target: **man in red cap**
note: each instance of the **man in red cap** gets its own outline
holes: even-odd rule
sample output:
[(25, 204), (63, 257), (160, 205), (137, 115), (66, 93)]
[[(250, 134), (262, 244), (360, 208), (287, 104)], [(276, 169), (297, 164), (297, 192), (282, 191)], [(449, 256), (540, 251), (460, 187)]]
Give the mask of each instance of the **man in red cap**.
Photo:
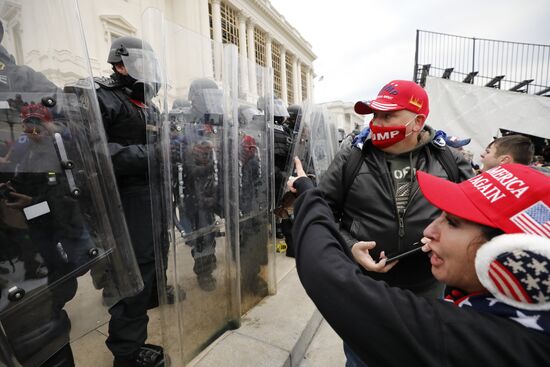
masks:
[[(462, 181), (472, 176), (473, 172), (470, 165), (460, 153), (447, 147), (440, 139), (434, 139), (435, 131), (425, 124), (429, 111), (428, 96), (424, 89), (412, 81), (394, 80), (384, 86), (374, 100), (356, 102), (355, 112), (365, 115), (374, 114), (370, 124), (370, 134), (359, 149), (358, 145), (342, 148), (321, 181), (319, 186), (340, 225), (340, 230), (356, 261), (366, 269), (372, 278), (386, 281), (389, 285), (411, 290), (416, 294), (435, 298), (442, 296), (443, 286), (432, 276), (428, 259), (419, 253), (388, 264), (384, 259), (374, 264), (368, 255), (369, 250), (374, 260), (407, 251), (422, 238), (422, 230), (438, 216), (440, 211), (428, 203), (420, 191), (415, 176), (417, 170), (455, 181)], [(350, 349), (344, 345), (349, 366), (362, 366)]]

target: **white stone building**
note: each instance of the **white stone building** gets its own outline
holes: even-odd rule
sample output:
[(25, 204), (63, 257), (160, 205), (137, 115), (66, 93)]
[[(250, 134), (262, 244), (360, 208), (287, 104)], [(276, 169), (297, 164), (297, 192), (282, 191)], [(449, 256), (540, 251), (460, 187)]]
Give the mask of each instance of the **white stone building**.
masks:
[[(142, 22), (141, 15), (147, 7), (159, 8), (169, 20), (217, 42), (232, 43), (238, 45), (240, 57), (250, 62), (241, 64), (241, 83), (245, 92), (253, 92), (254, 88), (253, 70), (246, 70), (248, 65), (273, 66), (275, 97), (282, 98), (288, 105), (313, 99), (313, 68), (312, 64), (316, 57), (312, 51), (311, 46), (272, 6), (268, 0), (88, 0), (78, 0), (89, 55), (94, 75), (107, 75), (111, 73), (111, 67), (106, 61), (111, 41), (115, 38), (127, 35), (142, 37)], [(31, 22), (35, 17), (44, 16), (43, 8), (37, 0), (16, 1), (0, 0), (0, 17), (6, 28), (5, 42), (9, 44), (8, 49), (18, 50), (15, 54), (18, 63), (32, 66), (39, 61), (40, 52), (57, 52), (59, 61), (67, 63), (67, 68), (62, 68), (67, 74), (67, 80), (71, 71), (71, 45), (67, 45), (67, 50), (40, 50), (40, 37), (45, 35), (21, 34), (29, 39), (19, 40), (14, 37), (19, 29), (31, 29), (20, 23)], [(62, 82), (65, 78), (61, 75), (47, 75), (53, 81)], [(63, 34), (49, 34), (48, 37), (63, 37)], [(42, 71), (47, 68), (36, 67)], [(31, 38), (35, 38), (37, 42), (32, 42)], [(35, 45), (36, 49), (27, 49)], [(47, 15), (55, 17), (55, 13)]]
[(332, 101), (321, 104), (326, 108), (328, 112), (332, 114), (335, 120), (335, 124), (337, 129), (342, 129), (346, 135), (355, 129), (361, 129), (363, 125), (364, 120), (364, 116), (359, 115), (354, 112), (354, 102)]

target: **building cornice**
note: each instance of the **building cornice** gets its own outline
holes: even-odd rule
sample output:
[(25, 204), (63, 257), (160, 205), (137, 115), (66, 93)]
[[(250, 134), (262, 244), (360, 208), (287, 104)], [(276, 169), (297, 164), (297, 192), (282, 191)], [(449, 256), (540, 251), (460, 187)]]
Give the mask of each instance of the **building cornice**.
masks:
[[(265, 22), (266, 25), (274, 29), (263, 29), (275, 37), (274, 31), (275, 31), (293, 42), (294, 46), (297, 46), (296, 51), (307, 59), (308, 63), (312, 62), (318, 57), (312, 52), (311, 44), (304, 39), (300, 34), (271, 4), (268, 0), (251, 0), (247, 1), (243, 0), (228, 0), (240, 10), (247, 6), (251, 6), (261, 15), (267, 20), (272, 22)], [(261, 26), (264, 22), (262, 22), (258, 19), (254, 23)], [(286, 46), (286, 50), (292, 52), (292, 47)], [(277, 39), (278, 44), (282, 41)], [(244, 10), (249, 14), (252, 12)]]
[(100, 19), (103, 25), (104, 29), (104, 35), (106, 40), (109, 40), (109, 33), (114, 32), (119, 33), (123, 35), (136, 35), (137, 28), (135, 27), (123, 17), (119, 15), (100, 15)]

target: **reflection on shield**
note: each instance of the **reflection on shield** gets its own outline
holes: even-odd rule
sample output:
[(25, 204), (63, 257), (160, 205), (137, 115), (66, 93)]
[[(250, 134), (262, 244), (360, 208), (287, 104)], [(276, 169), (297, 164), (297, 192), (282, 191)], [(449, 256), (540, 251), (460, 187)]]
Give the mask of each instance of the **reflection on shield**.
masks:
[(155, 50), (166, 50), (165, 54), (159, 55), (159, 64), (167, 67), (158, 74), (166, 76), (155, 99), (158, 106), (173, 106), (161, 112), (163, 117), (155, 134), (149, 134), (147, 141), (160, 147), (161, 154), (148, 163), (153, 169), (151, 187), (159, 188), (153, 204), (154, 221), (158, 233), (156, 242), (158, 278), (166, 282), (160, 286), (161, 300), (159, 313), (161, 336), (156, 342), (164, 347), (175, 365), (183, 365), (197, 355), (211, 340), (225, 331), (238, 326), (242, 314), (274, 289), (273, 281), (272, 236), (272, 192), (271, 123), (273, 114), (271, 70), (258, 71), (258, 93), (267, 98), (266, 111), (256, 109), (256, 100), (242, 100), (239, 91), (238, 71), (240, 67), (236, 46), (217, 44), (207, 38), (164, 20), (161, 11), (150, 9), (143, 14), (144, 36)]
[[(84, 42), (80, 37), (80, 22), (75, 2), (67, 0), (41, 3), (39, 9), (32, 8), (28, 2), (13, 0), (13, 5), (31, 13), (36, 21), (20, 23), (16, 37), (22, 41), (24, 49), (37, 55), (35, 62), (23, 65), (8, 62), (0, 72), (1, 79), (9, 81), (0, 85), (0, 244), (0, 364), (10, 366), (20, 365), (33, 366), (42, 365), (58, 352), (70, 350), (69, 342), (76, 340), (109, 320), (108, 307), (123, 298), (137, 294), (143, 286), (125, 225), (106, 142), (101, 132), (102, 127)], [(54, 37), (44, 37), (44, 44), (27, 43), (23, 35), (59, 33), (65, 34), (61, 42), (73, 45), (70, 54), (58, 54), (55, 50), (66, 50)], [(59, 64), (70, 65), (71, 70), (61, 70)], [(70, 359), (65, 359), (58, 363), (70, 364)], [(5, 45), (9, 54), (16, 51)]]

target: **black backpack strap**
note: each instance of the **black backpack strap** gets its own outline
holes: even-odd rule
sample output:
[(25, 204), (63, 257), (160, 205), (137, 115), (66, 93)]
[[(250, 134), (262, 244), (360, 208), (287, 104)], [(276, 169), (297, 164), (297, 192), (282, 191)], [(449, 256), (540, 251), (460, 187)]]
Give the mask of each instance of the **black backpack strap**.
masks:
[(459, 171), (458, 166), (449, 146), (446, 145), (442, 147), (437, 147), (430, 144), (435, 155), (438, 160), (442, 165), (447, 174), (451, 182), (459, 183)]
[(358, 173), (360, 169), (363, 162), (363, 154), (362, 150), (356, 147), (352, 147), (348, 160), (344, 166), (343, 174), (343, 186), (344, 192), (342, 203), (342, 207), (343, 207), (347, 198), (348, 192), (352, 185), (354, 180)]

